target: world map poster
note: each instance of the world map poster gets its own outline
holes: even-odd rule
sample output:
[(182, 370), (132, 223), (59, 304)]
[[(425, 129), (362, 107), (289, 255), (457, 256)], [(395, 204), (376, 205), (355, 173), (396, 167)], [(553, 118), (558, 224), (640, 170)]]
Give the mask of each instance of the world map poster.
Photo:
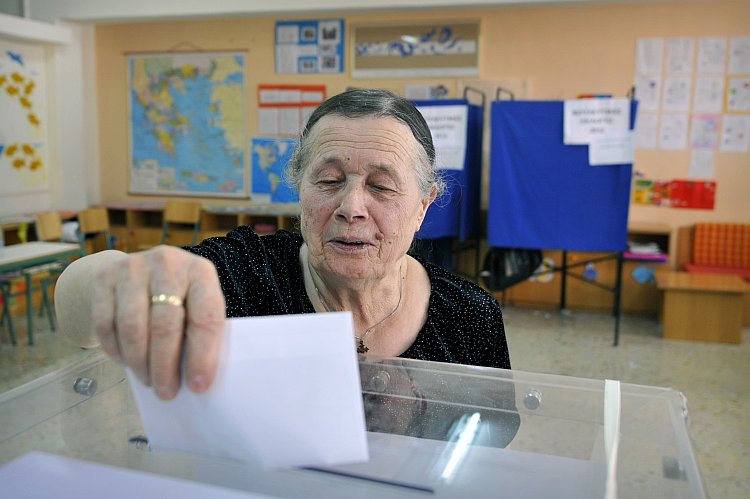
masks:
[(44, 48), (36, 46), (0, 41), (0, 108), (2, 115), (0, 122), (0, 195), (11, 194), (21, 194), (47, 190), (49, 186), (49, 173), (45, 76), (44, 67)]
[(130, 169), (130, 192), (142, 194), (212, 196), (246, 198), (248, 194), (246, 142), (245, 81), (244, 73), (245, 55), (240, 53), (214, 53), (200, 52), (133, 55), (128, 57), (129, 81)]
[(286, 204), (299, 202), (298, 194), (295, 188), (289, 184), (284, 175), (285, 170), (297, 143), (297, 139), (283, 138), (263, 138), (253, 137), (252, 142), (252, 176), (251, 197), (254, 202)]

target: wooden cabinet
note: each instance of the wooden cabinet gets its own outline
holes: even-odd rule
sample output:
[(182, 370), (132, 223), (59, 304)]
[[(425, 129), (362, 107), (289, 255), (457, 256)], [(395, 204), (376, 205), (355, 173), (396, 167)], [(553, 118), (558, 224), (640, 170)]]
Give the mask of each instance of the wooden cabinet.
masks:
[[(566, 284), (566, 308), (582, 310), (609, 311), (613, 310), (614, 294), (603, 287), (615, 287), (617, 272), (617, 262), (616, 258), (606, 259), (612, 253), (567, 252), (567, 265), (572, 268), (569, 272), (586, 277), (588, 279), (579, 279), (569, 275)], [(632, 256), (624, 259), (621, 277), (621, 312), (657, 316), (661, 302), (660, 294), (653, 279), (648, 277), (660, 269), (670, 268), (669, 261), (663, 262)], [(519, 306), (546, 308), (558, 308), (561, 302), (562, 292), (562, 272), (556, 271), (528, 280), (509, 289), (506, 298), (509, 303)], [(672, 245), (671, 226), (659, 224), (640, 224), (629, 227), (628, 240), (642, 243), (655, 242), (664, 253), (668, 255)], [(563, 261), (563, 251), (543, 251), (546, 262), (557, 269), (561, 268)], [(584, 266), (580, 265), (587, 260), (599, 260)]]
[[(294, 207), (270, 205), (246, 206), (239, 207), (233, 206), (207, 205), (202, 208), (200, 240), (210, 237), (226, 235), (229, 231), (240, 225), (250, 225), (260, 234), (272, 233), (279, 229), (295, 230), (299, 211)], [(107, 204), (110, 222), (110, 232), (115, 238), (115, 248), (128, 252), (137, 251), (140, 247), (158, 245), (162, 235), (164, 203), (154, 203), (152, 204)], [(192, 238), (192, 228), (171, 227), (170, 232), (170, 243), (178, 245), (190, 245)]]

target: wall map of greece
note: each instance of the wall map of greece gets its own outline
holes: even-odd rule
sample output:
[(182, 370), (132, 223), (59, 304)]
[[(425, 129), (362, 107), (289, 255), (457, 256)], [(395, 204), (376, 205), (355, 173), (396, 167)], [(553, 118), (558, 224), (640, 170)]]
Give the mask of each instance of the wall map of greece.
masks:
[(237, 53), (164, 53), (128, 56), (130, 128), (130, 192), (142, 194), (248, 197), (247, 177), (244, 55)]

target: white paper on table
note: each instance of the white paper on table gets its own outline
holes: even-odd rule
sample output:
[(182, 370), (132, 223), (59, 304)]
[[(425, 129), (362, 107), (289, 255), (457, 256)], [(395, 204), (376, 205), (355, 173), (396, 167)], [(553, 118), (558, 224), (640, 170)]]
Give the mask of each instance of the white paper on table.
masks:
[(592, 166), (632, 164), (634, 159), (633, 133), (622, 137), (602, 138), (592, 141), (589, 145), (589, 164)]
[(351, 312), (287, 315), (231, 319), (227, 321), (218, 371), (214, 384), (204, 394), (195, 394), (183, 386), (173, 401), (159, 401), (152, 389), (140, 384), (132, 373), (128, 373), (150, 446), (156, 450), (171, 450), (232, 459), (268, 467), (307, 466), (367, 461), (368, 457), (363, 405)]

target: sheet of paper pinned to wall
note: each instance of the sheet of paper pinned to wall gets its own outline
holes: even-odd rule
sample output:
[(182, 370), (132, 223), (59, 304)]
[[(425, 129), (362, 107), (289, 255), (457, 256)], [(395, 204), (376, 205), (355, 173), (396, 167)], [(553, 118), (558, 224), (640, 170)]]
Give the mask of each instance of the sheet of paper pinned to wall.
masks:
[(658, 114), (639, 112), (636, 119), (635, 136), (635, 147), (642, 149), (654, 149), (657, 147), (658, 125)]
[(697, 73), (710, 73), (721, 74), (725, 72), (726, 59), (727, 39), (723, 37), (700, 37), (698, 43)]
[(723, 152), (730, 152), (741, 153), (748, 152), (750, 145), (750, 116), (746, 115), (725, 115), (722, 122), (722, 132), (720, 150)]
[(721, 119), (720, 115), (693, 115), (691, 122), (691, 134), (690, 143), (692, 148), (709, 149), (714, 149), (718, 148)]
[(664, 45), (664, 38), (638, 38), (636, 48), (636, 70), (638, 74), (657, 74), (662, 73)]
[(623, 137), (628, 135), (630, 126), (630, 100), (623, 98), (618, 99), (587, 99), (565, 100), (564, 107), (563, 143), (569, 145), (581, 145), (588, 144), (595, 140), (607, 138)]
[(662, 80), (660, 75), (637, 75), (635, 83), (635, 93), (636, 97), (639, 102), (639, 111), (658, 111), (660, 107), (660, 101)]
[(152, 389), (144, 386), (128, 371), (129, 377), (150, 445), (155, 450), (170, 450), (231, 459), (267, 467), (323, 465), (367, 461), (368, 453), (360, 380), (350, 312), (240, 318), (227, 321), (216, 379), (211, 388), (203, 394), (195, 394), (183, 386), (174, 400), (166, 402), (158, 399)]
[(662, 110), (669, 112), (688, 112), (690, 108), (691, 96), (691, 76), (666, 76), (664, 82), (664, 86), (662, 98)]
[(703, 150), (698, 149), (691, 151), (691, 160), (689, 170), (689, 179), (710, 179), (714, 178), (714, 164), (715, 152), (712, 150)]
[(688, 114), (661, 114), (659, 133), (659, 144), (661, 149), (668, 150), (682, 150), (686, 149), (688, 128)]
[(730, 41), (730, 50), (728, 70), (729, 74), (750, 74), (750, 37), (732, 37)]
[(750, 78), (746, 77), (739, 77), (735, 78), (729, 78), (727, 97), (727, 110), (731, 112), (750, 112)]
[(436, 165), (439, 169), (452, 170), (463, 170), (465, 165), (466, 146), (468, 127), (468, 107), (464, 105), (421, 105), (417, 107), (427, 123), (431, 131), (436, 151)]
[(697, 76), (695, 82), (695, 91), (693, 101), (693, 112), (698, 113), (719, 113), (723, 110), (724, 90), (724, 76)]
[(693, 69), (694, 51), (694, 39), (690, 37), (675, 37), (667, 39), (667, 60), (666, 71), (669, 73), (691, 73)]
[(602, 138), (592, 141), (589, 145), (589, 164), (593, 166), (615, 165), (632, 164), (634, 159), (633, 134), (629, 133), (628, 135), (621, 137)]

